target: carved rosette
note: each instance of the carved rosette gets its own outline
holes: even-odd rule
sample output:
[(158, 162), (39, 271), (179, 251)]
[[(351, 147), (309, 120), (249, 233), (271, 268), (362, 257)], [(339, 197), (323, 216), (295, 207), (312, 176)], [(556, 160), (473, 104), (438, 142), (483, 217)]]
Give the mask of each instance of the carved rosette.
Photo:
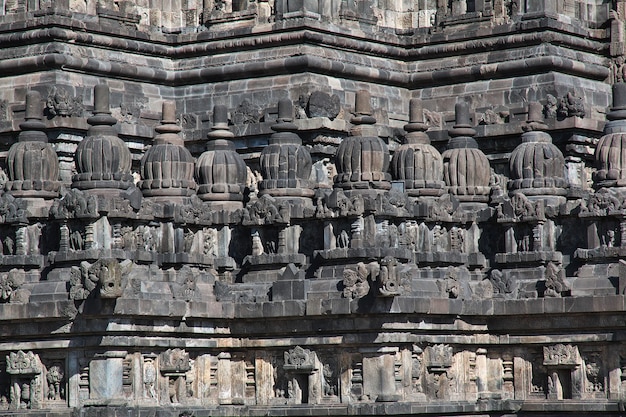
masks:
[(57, 197), (60, 185), (59, 176), (59, 163), (56, 153), (48, 142), (47, 136), (45, 132), (45, 125), (42, 121), (41, 112), (42, 106), (40, 94), (35, 91), (29, 91), (26, 96), (26, 110), (25, 121), (20, 124), (21, 132), (18, 137), (18, 142), (11, 146), (7, 155), (7, 160), (9, 180), (5, 184), (6, 191), (17, 197), (32, 197), (48, 199)]
[(560, 150), (553, 144), (550, 135), (542, 130), (547, 127), (542, 121), (542, 106), (538, 103), (530, 103), (528, 121), (525, 127), (526, 132), (522, 134), (522, 143), (513, 151), (509, 162), (510, 174), (509, 188), (512, 193), (520, 192), (528, 196), (546, 196), (565, 195), (568, 184), (565, 178), (565, 159)]
[(181, 129), (176, 123), (175, 114), (175, 102), (165, 101), (162, 108), (162, 123), (155, 128), (157, 135), (154, 139), (154, 144), (144, 155), (141, 161), (141, 170), (142, 180), (139, 185), (145, 197), (185, 197), (190, 196), (194, 193), (196, 185), (194, 179), (194, 159), (191, 154), (184, 146), (183, 140), (178, 134)]
[(604, 135), (599, 141), (596, 147), (595, 156), (596, 164), (598, 168), (594, 175), (594, 181), (597, 186), (602, 187), (607, 187), (622, 186), (626, 185), (626, 83), (618, 83), (613, 86), (613, 106), (607, 116), (608, 122), (605, 126), (604, 131)]
[(212, 131), (208, 135), (207, 149), (197, 160), (195, 171), (196, 180), (198, 184), (197, 196), (204, 200), (214, 202), (242, 202), (247, 174), (247, 167), (241, 156), (237, 153), (231, 139), (234, 135), (228, 128), (228, 116), (226, 107), (219, 105), (214, 107)]
[(391, 171), (393, 178), (404, 182), (405, 191), (411, 196), (417, 196), (426, 195), (437, 196), (441, 195), (445, 184), (443, 180), (443, 159), (439, 151), (431, 145), (429, 137), (425, 133), (428, 127), (423, 120), (423, 112), (419, 100), (413, 98), (410, 102), (410, 123), (404, 126), (406, 133), (406, 143), (400, 146), (396, 151), (391, 162)]
[(491, 191), (490, 182), (490, 166), (486, 155), (480, 150), (476, 141), (473, 137), (477, 132), (470, 126), (469, 108), (467, 103), (462, 102), (455, 105), (456, 123), (449, 133), (452, 138), (449, 143), (448, 148), (442, 155), (444, 162), (444, 180), (450, 193), (455, 195), (462, 202), (470, 201), (487, 202)]
[(365, 193), (389, 190), (391, 186), (391, 176), (388, 172), (390, 161), (388, 146), (376, 135), (376, 131), (373, 126), (377, 121), (371, 114), (370, 94), (366, 91), (359, 91), (356, 95), (356, 104), (355, 109), (357, 116), (352, 118), (352, 122), (354, 126), (350, 133), (351, 135), (343, 140), (339, 147), (335, 158), (337, 174), (334, 180), (335, 187), (343, 189), (349, 193)]
[(278, 104), (278, 116), (277, 123), (271, 127), (276, 132), (269, 138), (269, 145), (264, 148), (260, 156), (260, 168), (263, 179), (259, 184), (259, 195), (268, 194), (275, 197), (310, 197), (314, 195), (313, 185), (309, 180), (312, 167), (312, 161), (309, 151), (303, 146), (300, 137), (296, 134), (297, 128), (292, 122), (293, 118), (293, 105), (289, 99), (281, 99)]
[(124, 141), (119, 138), (113, 126), (118, 122), (112, 117), (109, 108), (109, 91), (108, 86), (100, 84), (94, 88), (94, 115), (87, 120), (90, 126), (86, 137), (78, 146), (75, 153), (75, 162), (78, 173), (72, 177), (72, 187), (85, 190), (128, 189), (133, 183), (133, 178), (131, 172), (131, 154)]

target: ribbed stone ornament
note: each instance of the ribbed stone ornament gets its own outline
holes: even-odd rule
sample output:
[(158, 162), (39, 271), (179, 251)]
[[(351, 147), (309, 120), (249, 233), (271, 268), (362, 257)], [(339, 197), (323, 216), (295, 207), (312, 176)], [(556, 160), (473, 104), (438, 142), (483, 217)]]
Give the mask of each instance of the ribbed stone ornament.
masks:
[(259, 185), (259, 195), (268, 194), (275, 197), (310, 197), (314, 195), (313, 185), (309, 179), (312, 167), (312, 161), (309, 151), (302, 144), (301, 139), (296, 132), (297, 128), (293, 121), (293, 105), (290, 99), (280, 99), (278, 106), (278, 115), (277, 122), (271, 127), (275, 131), (269, 139), (269, 145), (264, 148), (260, 156), (260, 169), (263, 179)]
[(406, 193), (411, 196), (438, 196), (444, 193), (443, 168), (443, 159), (439, 151), (430, 144), (430, 140), (426, 132), (428, 126), (424, 123), (421, 102), (413, 98), (410, 102), (410, 114), (409, 123), (403, 127), (407, 133), (405, 138), (406, 142), (397, 149), (391, 161), (391, 172), (394, 180), (403, 181)]
[(604, 129), (604, 134), (599, 141), (596, 147), (595, 158), (597, 169), (594, 175), (594, 181), (596, 186), (601, 187), (613, 187), (617, 186), (621, 187), (626, 185), (626, 83), (616, 83), (613, 87), (613, 106), (607, 116), (608, 121)]
[(528, 196), (548, 196), (565, 195), (568, 184), (565, 178), (565, 160), (563, 154), (552, 142), (551, 136), (543, 130), (547, 128), (543, 121), (542, 112), (543, 108), (540, 103), (533, 102), (529, 104), (528, 122), (524, 128), (525, 132), (522, 136), (522, 143), (514, 149), (509, 160), (510, 178), (508, 186), (511, 193), (520, 192)]
[(196, 186), (194, 178), (194, 159), (190, 152), (184, 147), (184, 143), (179, 134), (181, 128), (177, 125), (175, 115), (175, 103), (171, 101), (165, 101), (162, 106), (162, 123), (154, 129), (157, 133), (154, 139), (154, 144), (144, 155), (141, 161), (141, 172), (142, 180), (139, 185), (145, 197), (187, 197), (193, 195)]
[(26, 102), (25, 121), (20, 124), (21, 131), (18, 137), (18, 142), (12, 145), (7, 154), (8, 175), (9, 179), (5, 184), (5, 190), (14, 196), (23, 198), (32, 197), (48, 199), (56, 197), (60, 186), (59, 175), (59, 163), (56, 153), (49, 143), (45, 130), (45, 125), (42, 121), (42, 102), (40, 94), (35, 91), (31, 91), (26, 94)]
[(469, 201), (484, 202), (488, 201), (491, 189), (490, 184), (490, 164), (484, 153), (480, 150), (476, 141), (473, 137), (476, 133), (470, 123), (468, 103), (462, 102), (455, 105), (456, 123), (449, 133), (452, 138), (448, 144), (448, 148), (442, 155), (444, 162), (444, 180), (450, 193), (456, 195), (460, 201)]
[(124, 141), (119, 138), (113, 126), (118, 122), (112, 117), (109, 108), (109, 87), (101, 84), (94, 87), (94, 115), (87, 120), (90, 127), (85, 138), (78, 146), (75, 155), (76, 168), (78, 172), (72, 179), (72, 187), (85, 190), (99, 190), (126, 189), (133, 185), (133, 178), (131, 172), (131, 154)]
[(241, 202), (243, 198), (243, 193), (247, 176), (247, 167), (241, 156), (236, 152), (234, 144), (230, 139), (234, 136), (228, 127), (228, 120), (227, 107), (220, 105), (214, 106), (212, 131), (208, 133), (207, 149), (197, 160), (195, 171), (196, 180), (198, 184), (197, 194), (201, 199), (214, 202)]
[(338, 148), (335, 160), (337, 171), (335, 179), (335, 187), (341, 188), (348, 192), (376, 192), (391, 189), (391, 176), (388, 172), (390, 163), (390, 158), (387, 145), (376, 135), (376, 130), (373, 125), (377, 122), (371, 115), (370, 93), (362, 90), (357, 92), (355, 110), (356, 115), (351, 121), (354, 126), (351, 130), (350, 136), (344, 139)]

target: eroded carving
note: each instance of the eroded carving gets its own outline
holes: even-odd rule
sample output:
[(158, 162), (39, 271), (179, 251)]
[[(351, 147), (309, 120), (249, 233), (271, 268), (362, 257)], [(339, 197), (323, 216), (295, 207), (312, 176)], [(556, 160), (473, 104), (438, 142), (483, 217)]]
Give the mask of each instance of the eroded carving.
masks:
[(546, 288), (543, 296), (550, 297), (558, 297), (562, 296), (565, 292), (569, 291), (569, 287), (564, 279), (565, 275), (565, 272), (562, 267), (553, 262), (550, 262), (546, 265), (544, 273), (545, 283)]
[(377, 270), (379, 267), (377, 263), (367, 265), (362, 262), (356, 265), (356, 270), (347, 268), (344, 269), (343, 274), (343, 297), (351, 299), (358, 299), (367, 295), (370, 291), (369, 278), (371, 273), (371, 269)]
[(6, 371), (10, 376), (11, 380), (9, 409), (26, 409), (30, 408), (34, 409), (41, 408), (41, 404), (43, 397), (41, 382), (41, 374), (43, 370), (43, 366), (38, 355), (30, 351), (25, 352), (21, 351), (13, 352), (6, 356)]
[(49, 91), (47, 96), (45, 112), (51, 118), (56, 116), (65, 117), (80, 117), (83, 115), (84, 109), (83, 103), (79, 97), (71, 97), (70, 93), (66, 88), (53, 86)]
[(25, 283), (25, 276), (24, 272), (14, 268), (7, 272), (0, 274), (0, 302), (23, 303), (28, 302), (30, 291), (19, 288)]
[(80, 268), (76, 267), (72, 267), (70, 278), (70, 298), (74, 300), (85, 300), (98, 287), (100, 298), (119, 298), (123, 295), (122, 276), (128, 273), (132, 267), (132, 261), (126, 260), (121, 263), (116, 259), (112, 258), (104, 258), (92, 263), (85, 261), (81, 262)]
[(290, 371), (296, 371), (309, 372), (315, 369), (315, 355), (312, 351), (303, 348), (297, 345), (296, 347), (284, 353), (284, 369)]
[(545, 346), (543, 349), (543, 366), (557, 366), (561, 365), (566, 366), (578, 366), (580, 363), (580, 357), (577, 346), (569, 344), (558, 344), (550, 346)]

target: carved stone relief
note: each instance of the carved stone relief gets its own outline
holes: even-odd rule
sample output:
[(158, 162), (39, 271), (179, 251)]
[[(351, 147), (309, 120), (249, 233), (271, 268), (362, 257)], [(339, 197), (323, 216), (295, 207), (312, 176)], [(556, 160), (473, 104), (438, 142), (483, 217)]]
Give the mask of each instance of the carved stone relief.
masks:
[(37, 409), (42, 407), (43, 395), (42, 376), (43, 366), (38, 355), (31, 352), (17, 351), (19, 352), (12, 352), (6, 356), (6, 371), (10, 376), (11, 380), (9, 408), (13, 410), (20, 409)]

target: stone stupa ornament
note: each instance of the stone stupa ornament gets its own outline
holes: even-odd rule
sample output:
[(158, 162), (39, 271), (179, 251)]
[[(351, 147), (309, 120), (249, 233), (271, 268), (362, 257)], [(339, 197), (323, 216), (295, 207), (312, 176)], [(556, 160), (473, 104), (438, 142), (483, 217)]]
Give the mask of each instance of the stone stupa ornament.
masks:
[(260, 168), (263, 179), (259, 185), (259, 195), (267, 194), (273, 197), (295, 199), (305, 197), (308, 201), (314, 194), (313, 185), (309, 179), (311, 174), (312, 162), (309, 151), (302, 145), (302, 141), (297, 133), (297, 128), (293, 121), (293, 105), (290, 99), (285, 98), (278, 101), (278, 115), (277, 122), (271, 127), (275, 132), (269, 137), (269, 145), (264, 148), (260, 156)]
[(490, 166), (486, 155), (479, 149), (478, 144), (473, 137), (477, 132), (470, 123), (469, 105), (465, 102), (455, 104), (455, 115), (456, 122), (453, 128), (449, 131), (450, 139), (447, 149), (442, 155), (444, 162), (444, 180), (450, 193), (456, 196), (460, 202), (465, 203), (475, 202), (480, 203), (488, 203), (491, 190), (490, 183)]
[(528, 121), (523, 128), (525, 131), (522, 135), (522, 143), (513, 150), (509, 159), (510, 179), (508, 186), (510, 194), (521, 193), (531, 199), (542, 199), (554, 205), (564, 201), (568, 185), (565, 175), (565, 160), (563, 154), (552, 142), (552, 137), (544, 130), (548, 128), (543, 119), (543, 107), (540, 103), (534, 102), (529, 104)]
[(117, 133), (113, 127), (118, 122), (111, 115), (109, 107), (109, 87), (100, 83), (94, 87), (94, 115), (86, 120), (90, 126), (87, 135), (78, 146), (75, 153), (75, 162), (78, 173), (72, 177), (72, 187), (98, 194), (119, 194), (121, 190), (126, 190), (134, 184), (131, 172), (131, 154), (124, 141), (118, 137)]
[(617, 83), (613, 85), (613, 105), (607, 116), (608, 121), (604, 128), (604, 134), (599, 141), (596, 147), (595, 158), (597, 169), (593, 177), (596, 188), (625, 188), (626, 182), (626, 83)]
[(439, 196), (444, 193), (443, 168), (443, 160), (439, 151), (430, 144), (430, 139), (426, 133), (428, 127), (424, 122), (421, 101), (417, 99), (411, 99), (409, 106), (410, 112), (409, 123), (403, 127), (407, 133), (405, 137), (406, 143), (400, 146), (396, 151), (391, 162), (391, 170), (393, 178), (403, 182), (405, 191), (410, 196)]
[(157, 198), (167, 201), (179, 200), (194, 194), (196, 185), (194, 179), (194, 159), (190, 152), (185, 148), (183, 140), (179, 135), (181, 128), (176, 124), (175, 109), (175, 101), (164, 101), (162, 107), (162, 123), (154, 129), (157, 133), (154, 139), (154, 144), (144, 155), (141, 161), (141, 180), (139, 186), (144, 196)]
[(213, 113), (213, 124), (211, 132), (207, 134), (208, 139), (205, 152), (201, 154), (196, 163), (195, 174), (198, 185), (197, 196), (210, 203), (213, 208), (239, 208), (243, 207), (244, 192), (247, 175), (247, 168), (243, 158), (235, 151), (235, 146), (231, 140), (234, 136), (228, 127), (228, 112), (226, 107), (222, 105), (215, 105)]
[(7, 154), (8, 175), (9, 179), (5, 184), (5, 191), (16, 197), (22, 198), (51, 199), (57, 197), (60, 185), (59, 176), (59, 164), (56, 152), (48, 142), (48, 138), (45, 132), (45, 125), (42, 120), (42, 101), (39, 92), (29, 91), (26, 95), (25, 121), (20, 124), (21, 131), (18, 137), (18, 142), (12, 145)]
[(391, 176), (388, 172), (390, 161), (388, 147), (377, 135), (375, 127), (376, 120), (371, 114), (370, 92), (364, 90), (356, 92), (355, 115), (351, 120), (353, 127), (350, 132), (350, 136), (344, 139), (339, 147), (335, 158), (337, 173), (334, 182), (335, 188), (343, 189), (347, 196), (354, 194), (375, 195), (391, 189)]

